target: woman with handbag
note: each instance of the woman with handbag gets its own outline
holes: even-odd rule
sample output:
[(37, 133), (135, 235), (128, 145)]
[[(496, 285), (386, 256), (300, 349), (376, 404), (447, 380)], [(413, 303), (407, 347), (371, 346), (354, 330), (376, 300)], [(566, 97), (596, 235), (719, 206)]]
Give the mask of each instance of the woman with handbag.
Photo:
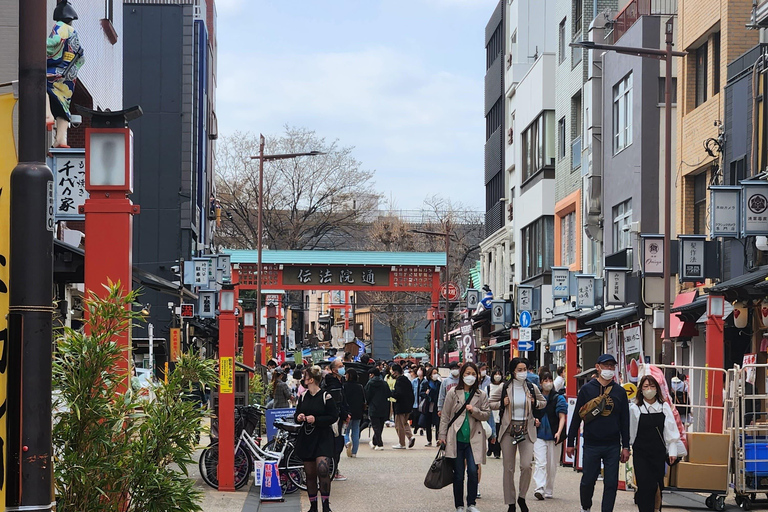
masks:
[(426, 431), (427, 442), (425, 446), (432, 447), (432, 428), (434, 427), (436, 439), (439, 431), (440, 419), (437, 406), (441, 384), (441, 378), (437, 367), (432, 367), (423, 383), (419, 394), (421, 411), (419, 423), (419, 426)]
[[(513, 378), (507, 382), (490, 397), (490, 405), (493, 410), (499, 410), (500, 421), (497, 425), (497, 442), (500, 442), (503, 461), (503, 478), (504, 498), (510, 512), (516, 512), (516, 504), (520, 506), (521, 512), (529, 512), (525, 499), (529, 488), (532, 474), (533, 448), (537, 436), (533, 411), (546, 407), (546, 402), (538, 387), (527, 380), (528, 374), (527, 362), (520, 358), (515, 358), (509, 363)], [(514, 478), (516, 461), (518, 453), (520, 470), (519, 493), (516, 493)]]
[(485, 452), (486, 434), (482, 424), (490, 417), (490, 409), (487, 394), (479, 388), (479, 370), (473, 362), (467, 362), (461, 367), (458, 384), (447, 393), (443, 406), (438, 437), (438, 444), (445, 449), (445, 456), (455, 460), (453, 484), (454, 502), (457, 512), (464, 512), (464, 475), (466, 470), (467, 478), (467, 505), (466, 512), (479, 512), (476, 507), (478, 478), (478, 463), (485, 463)]
[(318, 488), (321, 495), (322, 505), (322, 512), (331, 512), (329, 501), (331, 484), (330, 461), (333, 457), (335, 452), (334, 434), (332, 427), (338, 420), (338, 409), (332, 396), (319, 388), (323, 378), (320, 366), (313, 366), (305, 371), (303, 381), (307, 390), (299, 399), (294, 416), (296, 422), (302, 424), (296, 442), (295, 453), (304, 463), (304, 468), (306, 475), (306, 482), (310, 505), (309, 512), (318, 512), (317, 500)]
[(654, 512), (655, 508), (657, 492), (663, 491), (663, 481), (666, 470), (666, 462), (673, 464), (677, 458), (677, 442), (681, 437), (670, 405), (663, 398), (657, 380), (649, 374), (640, 379), (637, 396), (629, 405), (630, 427), (630, 442), (633, 454), (633, 463), (637, 488), (635, 495), (635, 502), (640, 512)]

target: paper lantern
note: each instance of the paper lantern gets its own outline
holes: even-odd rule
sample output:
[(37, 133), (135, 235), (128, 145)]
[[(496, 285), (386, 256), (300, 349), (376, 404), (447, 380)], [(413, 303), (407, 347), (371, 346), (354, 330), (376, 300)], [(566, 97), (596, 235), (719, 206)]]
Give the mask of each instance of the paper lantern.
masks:
[(733, 318), (735, 327), (741, 329), (746, 327), (748, 323), (748, 310), (745, 303), (742, 301), (735, 301), (733, 304)]

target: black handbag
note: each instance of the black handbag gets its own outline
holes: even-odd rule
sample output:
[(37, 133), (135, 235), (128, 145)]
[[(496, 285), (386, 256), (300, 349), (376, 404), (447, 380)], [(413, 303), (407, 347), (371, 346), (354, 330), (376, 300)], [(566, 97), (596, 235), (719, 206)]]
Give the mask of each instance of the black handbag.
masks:
[[(423, 484), (430, 489), (441, 489), (453, 483), (454, 475), (454, 464), (453, 460), (446, 457), (444, 448), (440, 447), (437, 454), (428, 471)], [(448, 430), (451, 426), (465, 410), (467, 405), (471, 400), (474, 394), (474, 390), (448, 424)]]

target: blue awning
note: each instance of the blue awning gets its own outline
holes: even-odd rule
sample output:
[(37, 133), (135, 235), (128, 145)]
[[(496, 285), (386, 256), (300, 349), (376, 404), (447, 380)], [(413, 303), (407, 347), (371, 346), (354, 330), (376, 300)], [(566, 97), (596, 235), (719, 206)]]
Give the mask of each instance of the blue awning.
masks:
[[(566, 343), (566, 338), (562, 338), (550, 344), (550, 352), (558, 352), (565, 351)], [(578, 340), (594, 332), (591, 330), (585, 330), (577, 333)]]

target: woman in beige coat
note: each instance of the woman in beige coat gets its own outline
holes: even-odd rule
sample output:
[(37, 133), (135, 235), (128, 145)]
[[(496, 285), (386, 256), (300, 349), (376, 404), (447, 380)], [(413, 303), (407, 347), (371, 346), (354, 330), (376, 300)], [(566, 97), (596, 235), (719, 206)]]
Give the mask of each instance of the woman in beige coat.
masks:
[[(456, 512), (464, 512), (464, 475), (466, 467), (467, 479), (467, 505), (466, 512), (478, 512), (476, 505), (478, 482), (478, 463), (485, 463), (486, 434), (482, 423), (491, 416), (487, 393), (479, 389), (478, 368), (473, 362), (467, 362), (462, 366), (459, 376), (459, 383), (447, 393), (442, 411), (438, 439), (438, 443), (446, 449), (446, 457), (455, 459), (453, 489)], [(465, 410), (461, 412), (462, 406), (467, 403)], [(450, 421), (456, 416), (456, 421)], [(459, 417), (455, 415), (460, 411)]]
[[(490, 398), (490, 405), (493, 410), (500, 410), (500, 422), (497, 426), (497, 442), (500, 442), (503, 461), (503, 483), (505, 503), (508, 504), (508, 512), (516, 512), (516, 501), (522, 512), (529, 512), (525, 500), (530, 484), (532, 473), (533, 449), (537, 436), (533, 409), (543, 409), (546, 405), (546, 401), (537, 386), (527, 381), (527, 362), (521, 358), (514, 358), (509, 365), (513, 373), (510, 381), (496, 390)], [(516, 493), (514, 481), (515, 465), (518, 452), (520, 456), (520, 464), (519, 496)]]

